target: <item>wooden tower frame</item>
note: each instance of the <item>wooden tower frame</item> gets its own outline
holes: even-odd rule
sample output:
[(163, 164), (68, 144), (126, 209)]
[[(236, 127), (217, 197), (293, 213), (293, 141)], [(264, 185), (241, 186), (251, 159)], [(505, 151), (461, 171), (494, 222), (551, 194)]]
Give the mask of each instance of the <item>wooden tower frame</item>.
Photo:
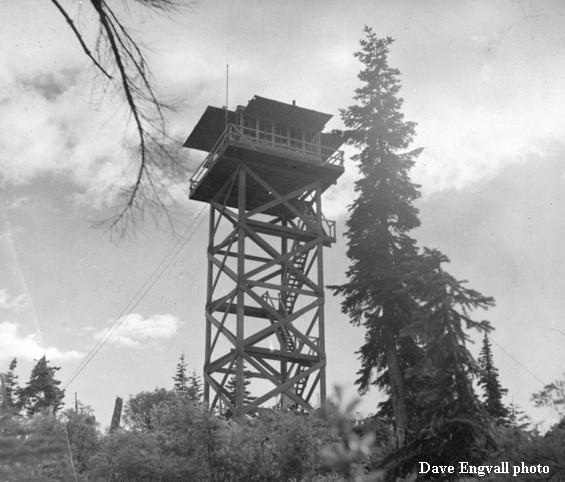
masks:
[[(275, 122), (265, 131), (265, 123), (259, 120), (251, 127), (243, 114), (251, 111), (257, 119), (257, 105), (266, 109), (271, 119), (289, 112), (295, 117), (283, 116), (286, 122), (296, 122), (310, 113), (327, 115), (256, 97), (246, 108), (239, 108), (213, 146), (207, 149), (210, 153), (191, 180), (191, 198), (210, 203), (207, 281), (205, 358), (204, 367), (204, 398), (209, 407), (239, 416), (253, 412), (265, 404), (308, 410), (313, 408), (316, 392), (321, 404), (326, 399), (326, 370), (324, 299), (323, 248), (335, 241), (335, 223), (324, 218), (322, 211), (322, 193), (343, 172), (341, 151), (336, 150), (336, 139), (323, 142), (319, 134), (309, 136), (318, 142), (308, 143), (304, 135), (285, 138), (277, 133)], [(196, 127), (185, 146), (201, 148)], [(255, 383), (258, 396), (251, 398), (246, 393), (247, 383)], [(210, 127), (210, 107), (199, 123)]]

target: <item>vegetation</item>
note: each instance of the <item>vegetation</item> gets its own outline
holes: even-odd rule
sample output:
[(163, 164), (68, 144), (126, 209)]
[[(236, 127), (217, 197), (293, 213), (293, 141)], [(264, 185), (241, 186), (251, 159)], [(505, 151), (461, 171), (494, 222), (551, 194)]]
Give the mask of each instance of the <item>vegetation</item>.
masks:
[(18, 401), (15, 406), (25, 409), (28, 416), (32, 416), (37, 413), (49, 411), (54, 414), (63, 406), (64, 391), (58, 386), (62, 383), (54, 377), (60, 367), (51, 367), (44, 356), (38, 360), (32, 370), (29, 380), (24, 388), (17, 388), (13, 385), (12, 390), (18, 394)]
[(558, 415), (562, 420), (565, 416), (565, 378), (554, 381), (544, 387), (541, 391), (533, 394), (532, 399), (537, 407), (551, 407)]
[[(0, 420), (0, 480), (52, 481), (63, 480), (96, 481), (302, 481), (377, 481), (390, 479), (390, 460), (399, 452), (394, 442), (394, 429), (387, 418), (376, 415), (360, 419), (354, 417), (357, 400), (345, 401), (339, 389), (325, 407), (311, 414), (280, 410), (261, 410), (253, 417), (246, 417), (236, 420), (208, 411), (202, 402), (174, 389), (158, 388), (151, 392), (143, 392), (130, 397), (126, 405), (126, 424), (116, 431), (101, 433), (92, 411), (79, 403), (74, 408), (53, 414), (51, 410), (43, 410), (30, 415), (24, 409), (18, 412), (2, 410)], [(497, 425), (494, 434), (498, 446), (483, 460), (484, 464), (498, 465), (502, 459), (512, 464), (547, 465), (554, 480), (565, 475), (565, 430), (561, 422), (544, 435), (517, 426)], [(411, 470), (403, 480), (415, 480), (415, 473)], [(510, 480), (511, 475), (498, 477), (494, 480)]]
[(485, 332), (482, 347), (479, 358), (479, 362), (481, 370), (481, 374), (477, 383), (484, 389), (483, 400), (485, 408), (489, 415), (495, 419), (498, 424), (508, 424), (510, 415), (510, 409), (503, 404), (502, 397), (507, 394), (508, 390), (501, 387), (499, 379), (498, 370), (494, 364), (490, 340)]
[(176, 369), (175, 376), (173, 377), (174, 385), (174, 391), (193, 400), (200, 400), (202, 396), (202, 384), (200, 379), (193, 370), (189, 376), (187, 372), (187, 364), (185, 361), (184, 354), (181, 354)]

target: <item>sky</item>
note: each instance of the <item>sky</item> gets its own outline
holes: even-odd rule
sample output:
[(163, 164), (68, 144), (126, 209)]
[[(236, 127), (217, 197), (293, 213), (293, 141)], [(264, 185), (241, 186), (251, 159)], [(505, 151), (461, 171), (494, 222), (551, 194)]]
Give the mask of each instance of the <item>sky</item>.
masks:
[[(339, 109), (351, 105), (360, 65), (354, 57), (365, 24), (381, 36), (394, 37), (389, 63), (400, 70), (405, 117), (418, 123), (414, 147), (425, 148), (411, 175), (424, 194), (418, 202), (423, 225), (412, 235), (424, 246), (440, 248), (451, 260), (448, 270), (471, 287), (496, 298), (496, 307), (476, 316), (492, 321), (494, 359), (508, 393), (506, 401), (516, 403), (544, 427), (555, 418), (554, 412), (533, 408), (530, 395), (563, 374), (565, 358), (565, 216), (565, 109), (565, 4), (559, 1), (327, 1), (227, 1), (208, 0), (161, 18), (135, 7), (119, 11), (133, 34), (145, 47), (158, 91), (179, 106), (169, 117), (171, 135), (183, 138), (190, 132), (207, 105), (225, 105), (225, 70), (229, 63), (229, 108), (244, 104), (256, 94), (335, 115), (326, 128), (340, 128)], [(45, 354), (60, 370), (58, 376), (66, 385), (74, 371), (119, 318), (120, 327), (66, 388), (68, 404), (76, 391), (79, 401), (93, 407), (102, 426), (108, 426), (115, 397), (171, 385), (178, 357), (183, 352), (191, 369), (201, 372), (204, 352), (205, 255), (207, 231), (201, 204), (187, 200), (188, 178), (171, 186), (179, 233), (193, 226), (190, 242), (182, 246), (166, 226), (146, 221), (119, 242), (92, 224), (113, 214), (119, 190), (131, 182), (133, 171), (126, 145), (133, 140), (127, 110), (85, 57), (65, 21), (49, 1), (0, 2), (3, 28), (0, 32), (0, 371), (16, 356), (21, 383), (26, 381), (34, 360)], [(328, 388), (340, 383), (353, 397), (355, 373), (359, 366), (355, 352), (363, 337), (362, 329), (350, 326), (336, 299), (328, 294), (326, 304)], [(344, 282), (347, 263), (343, 231), (357, 170), (348, 159), (344, 176), (324, 195), (326, 217), (338, 220), (338, 242), (325, 252), (325, 279), (328, 284)], [(87, 2), (64, 2), (92, 46), (94, 19)], [(380, 395), (374, 389), (362, 398), (362, 413), (374, 412)], [(188, 168), (195, 169), (203, 154), (188, 150), (182, 154)], [(475, 336), (474, 353), (480, 348), (480, 339)]]

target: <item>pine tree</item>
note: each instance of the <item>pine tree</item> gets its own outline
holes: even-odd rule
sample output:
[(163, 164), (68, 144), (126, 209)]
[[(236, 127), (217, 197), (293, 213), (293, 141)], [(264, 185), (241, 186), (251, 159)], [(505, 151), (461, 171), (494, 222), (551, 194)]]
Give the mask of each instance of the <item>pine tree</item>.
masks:
[(203, 392), (202, 391), (202, 387), (201, 378), (197, 375), (195, 371), (193, 371), (189, 377), (188, 382), (187, 389), (186, 393), (188, 398), (193, 401), (201, 401)]
[(516, 428), (526, 431), (530, 430), (532, 425), (532, 419), (517, 405), (511, 402), (508, 407), (508, 426)]
[(561, 421), (560, 424), (565, 420), (565, 376), (560, 379), (557, 379), (550, 383), (544, 386), (542, 390), (532, 395), (532, 400), (536, 407), (547, 407), (551, 408)]
[[(236, 376), (231, 376), (226, 383), (225, 387), (226, 389), (228, 398), (231, 404), (235, 407), (236, 393)], [(249, 376), (247, 371), (244, 371), (243, 383), (244, 387), (243, 394), (243, 401), (244, 405), (246, 405), (253, 402), (256, 397), (252, 396), (250, 392), (247, 388), (250, 384)], [(232, 411), (229, 409), (223, 414), (228, 418), (229, 418), (233, 415)]]
[(18, 385), (18, 377), (15, 373), (15, 369), (17, 366), (17, 359), (13, 358), (8, 367), (8, 371), (2, 376), (3, 380), (3, 388), (2, 407), (8, 411), (18, 411), (18, 395), (20, 389)]
[(196, 402), (201, 401), (202, 395), (201, 380), (193, 370), (191, 375), (187, 375), (187, 364), (185, 360), (184, 354), (181, 354), (176, 368), (176, 372), (173, 378), (174, 382), (174, 388), (175, 392), (188, 398), (188, 399)]
[(500, 384), (498, 370), (495, 366), (493, 360), (492, 347), (487, 334), (485, 332), (482, 348), (478, 359), (481, 370), (481, 374), (478, 381), (479, 386), (483, 388), (483, 401), (486, 411), (500, 424), (506, 424), (509, 422), (510, 410), (503, 404), (502, 397), (507, 394), (508, 390), (503, 388)]
[(32, 370), (29, 380), (24, 388), (20, 392), (20, 405), (27, 410), (28, 417), (47, 410), (51, 410), (55, 414), (63, 405), (64, 391), (59, 386), (61, 382), (55, 378), (55, 373), (61, 368), (57, 367), (51, 367), (44, 356), (38, 360)]
[(182, 353), (179, 358), (179, 361), (176, 367), (175, 377), (173, 377), (174, 383), (174, 390), (178, 393), (185, 393), (187, 390), (188, 379), (187, 374), (187, 363), (185, 362), (184, 353)]
[(388, 53), (393, 40), (389, 38), (379, 39), (370, 28), (365, 27), (366, 38), (361, 41), (361, 50), (355, 54), (364, 66), (358, 77), (364, 84), (355, 91), (354, 99), (357, 103), (341, 111), (342, 118), (347, 129), (344, 134), (346, 142), (360, 151), (351, 158), (357, 163), (361, 176), (355, 184), (356, 199), (349, 208), (350, 216), (346, 223), (348, 242), (347, 256), (350, 260), (346, 284), (331, 287), (335, 294), (343, 294), (342, 310), (354, 325), (362, 325), (366, 330), (364, 343), (358, 352), (361, 364), (357, 383), (361, 392), (365, 392), (371, 384), (375, 384), (390, 394), (390, 404), (396, 427), (396, 438), (399, 445), (404, 444), (409, 422), (405, 369), (412, 357), (419, 358), (418, 347), (408, 339), (403, 339), (400, 332), (410, 323), (413, 304), (406, 282), (417, 254), (416, 242), (407, 233), (419, 226), (418, 211), (413, 203), (420, 195), (417, 186), (410, 181), (408, 173), (422, 149), (408, 150), (415, 133), (415, 123), (406, 121), (401, 111), (403, 100), (398, 95), (400, 87), (399, 71), (388, 66)]

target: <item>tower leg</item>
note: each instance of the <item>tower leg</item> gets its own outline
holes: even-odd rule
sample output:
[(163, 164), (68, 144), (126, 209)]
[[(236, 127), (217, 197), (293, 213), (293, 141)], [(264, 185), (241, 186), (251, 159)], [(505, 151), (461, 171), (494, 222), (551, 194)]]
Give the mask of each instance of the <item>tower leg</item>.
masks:
[(236, 328), (237, 346), (237, 350), (235, 396), (235, 413), (236, 417), (243, 415), (245, 383), (244, 376), (244, 339), (245, 295), (245, 239), (246, 235), (245, 228), (246, 194), (246, 171), (240, 167), (238, 177), (238, 244), (237, 249), (238, 253), (237, 262), (237, 324)]

